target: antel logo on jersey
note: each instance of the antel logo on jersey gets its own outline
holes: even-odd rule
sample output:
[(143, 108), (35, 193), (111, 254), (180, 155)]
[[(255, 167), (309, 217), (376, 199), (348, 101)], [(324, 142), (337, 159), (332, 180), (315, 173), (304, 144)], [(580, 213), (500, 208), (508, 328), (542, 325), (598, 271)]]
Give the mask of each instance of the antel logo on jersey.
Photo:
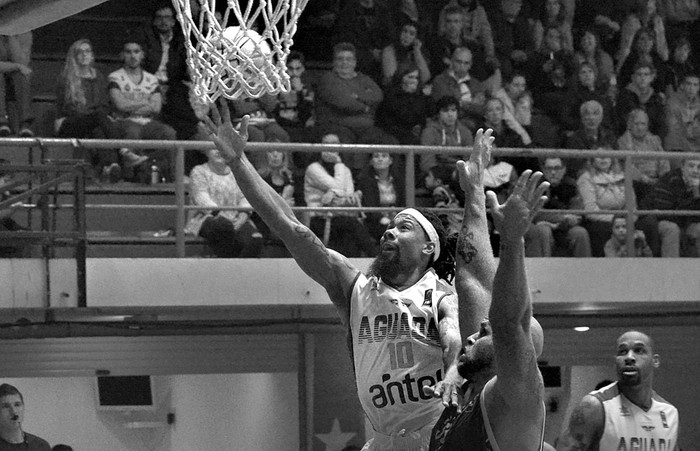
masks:
[(442, 380), (442, 369), (436, 371), (435, 377), (431, 376), (424, 376), (417, 379), (408, 372), (401, 380), (391, 381), (391, 374), (382, 374), (382, 384), (373, 385), (369, 388), (369, 392), (372, 396), (372, 402), (375, 407), (380, 409), (391, 405), (392, 406), (398, 403), (402, 404), (406, 404), (410, 402), (417, 402), (426, 401), (434, 399), (431, 395), (427, 395), (423, 393), (422, 387), (426, 385), (431, 386)]

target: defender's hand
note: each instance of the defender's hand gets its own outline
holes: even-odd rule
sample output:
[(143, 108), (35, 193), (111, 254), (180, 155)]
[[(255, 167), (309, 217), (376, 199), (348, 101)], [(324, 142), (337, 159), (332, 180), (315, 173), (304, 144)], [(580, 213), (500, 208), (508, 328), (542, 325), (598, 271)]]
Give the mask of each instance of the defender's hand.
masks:
[(203, 122), (200, 126), (204, 132), (208, 134), (225, 160), (230, 162), (243, 156), (248, 137), (248, 124), (250, 117), (247, 115), (243, 116), (240, 125), (240, 131), (236, 131), (231, 122), (230, 112), (227, 104), (225, 98), (220, 98), (219, 105), (221, 112), (215, 106), (210, 109), (212, 118), (205, 116)]

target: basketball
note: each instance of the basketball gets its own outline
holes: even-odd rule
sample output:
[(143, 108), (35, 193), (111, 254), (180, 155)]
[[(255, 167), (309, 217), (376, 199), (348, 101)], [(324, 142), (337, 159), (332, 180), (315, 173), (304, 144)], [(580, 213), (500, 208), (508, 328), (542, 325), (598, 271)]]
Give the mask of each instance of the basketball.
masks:
[(238, 54), (244, 54), (251, 58), (257, 68), (263, 67), (265, 61), (272, 52), (270, 45), (263, 38), (259, 33), (252, 29), (243, 30), (238, 26), (226, 27), (222, 34), (223, 39), (219, 42), (222, 47), (228, 45), (228, 41), (239, 50), (231, 55), (235, 56)]

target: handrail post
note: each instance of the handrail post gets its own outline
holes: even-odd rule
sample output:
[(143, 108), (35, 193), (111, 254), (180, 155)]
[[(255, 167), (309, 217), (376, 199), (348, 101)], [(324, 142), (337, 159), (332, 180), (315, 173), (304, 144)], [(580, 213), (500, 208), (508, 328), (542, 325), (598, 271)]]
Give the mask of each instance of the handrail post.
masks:
[(185, 203), (184, 172), (185, 151), (182, 146), (177, 146), (175, 155), (176, 159), (175, 172), (175, 193), (177, 209), (176, 210), (176, 225), (175, 229), (176, 245), (176, 254), (178, 258), (182, 258), (186, 256), (185, 247), (185, 235), (184, 231), (185, 225), (185, 211), (184, 207)]
[(79, 235), (75, 248), (76, 256), (77, 294), (77, 307), (87, 307), (86, 285), (86, 266), (87, 248), (86, 225), (85, 198), (85, 186), (86, 164), (82, 163), (77, 166), (74, 190), (74, 207), (73, 211), (74, 215), (75, 225)]
[(411, 146), (408, 150), (406, 155), (405, 174), (405, 183), (406, 206), (409, 207), (413, 207), (416, 205), (415, 192), (415, 151)]
[(625, 175), (625, 196), (626, 216), (627, 228), (626, 241), (627, 257), (635, 257), (634, 231), (635, 229), (635, 211), (632, 207), (632, 201), (634, 194), (634, 188), (632, 176), (633, 161), (632, 156), (629, 155), (625, 157), (624, 177)]

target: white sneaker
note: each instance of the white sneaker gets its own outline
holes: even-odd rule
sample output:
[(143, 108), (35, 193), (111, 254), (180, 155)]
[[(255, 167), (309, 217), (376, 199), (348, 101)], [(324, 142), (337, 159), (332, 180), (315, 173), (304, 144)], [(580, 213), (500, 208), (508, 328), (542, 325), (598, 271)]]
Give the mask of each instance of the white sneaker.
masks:
[(125, 167), (132, 167), (140, 165), (147, 161), (148, 157), (141, 155), (136, 154), (135, 152), (127, 148), (123, 148), (118, 152), (122, 155)]

